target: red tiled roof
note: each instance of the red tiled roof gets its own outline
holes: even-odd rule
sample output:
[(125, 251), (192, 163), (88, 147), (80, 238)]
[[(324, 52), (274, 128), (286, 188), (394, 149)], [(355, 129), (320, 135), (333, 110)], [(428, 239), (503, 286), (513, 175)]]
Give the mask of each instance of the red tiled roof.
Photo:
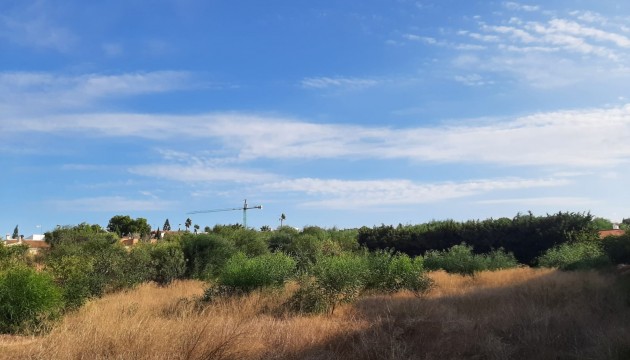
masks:
[(624, 235), (625, 233), (625, 231), (620, 229), (616, 229), (612, 230), (605, 230), (599, 231), (599, 235), (600, 239), (602, 239), (609, 236), (617, 236)]

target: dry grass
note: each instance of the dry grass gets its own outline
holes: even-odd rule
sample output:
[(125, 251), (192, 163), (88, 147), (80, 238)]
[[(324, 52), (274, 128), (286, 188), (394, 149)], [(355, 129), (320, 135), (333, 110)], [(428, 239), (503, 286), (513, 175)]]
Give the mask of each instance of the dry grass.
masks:
[(291, 293), (256, 293), (240, 299), (232, 299), (206, 307), (200, 306), (192, 299), (203, 292), (203, 283), (191, 281), (179, 282), (165, 289), (147, 284), (131, 292), (114, 294), (90, 303), (79, 311), (66, 317), (49, 335), (38, 338), (0, 338), (0, 358), (15, 359), (463, 359), (630, 359), (630, 309), (626, 295), (621, 292), (614, 276), (594, 273), (564, 273), (545, 270), (515, 269), (491, 273), (483, 273), (473, 278), (450, 275), (441, 272), (431, 273), (437, 285), (423, 300), (402, 292), (393, 296), (371, 296), (339, 309), (334, 316), (302, 316), (285, 313), (281, 305)]

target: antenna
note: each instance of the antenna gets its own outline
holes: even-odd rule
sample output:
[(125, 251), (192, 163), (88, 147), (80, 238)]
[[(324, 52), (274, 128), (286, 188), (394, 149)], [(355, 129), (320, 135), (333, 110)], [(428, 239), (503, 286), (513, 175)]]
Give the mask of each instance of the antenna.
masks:
[(247, 210), (254, 209), (262, 209), (262, 205), (251, 206), (251, 207), (247, 205), (247, 201), (245, 198), (243, 208), (230, 208), (222, 209), (204, 210), (188, 212), (187, 214), (211, 213), (216, 212), (231, 211), (238, 210), (242, 210), (243, 212), (243, 227), (247, 229)]

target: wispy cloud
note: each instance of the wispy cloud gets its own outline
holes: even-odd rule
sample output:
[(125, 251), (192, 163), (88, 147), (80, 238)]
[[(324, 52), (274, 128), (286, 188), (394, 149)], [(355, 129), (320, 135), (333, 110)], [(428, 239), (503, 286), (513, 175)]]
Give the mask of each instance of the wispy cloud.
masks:
[(138, 211), (153, 211), (166, 210), (173, 207), (172, 202), (155, 199), (132, 199), (120, 196), (104, 196), (98, 197), (81, 198), (68, 200), (55, 200), (48, 202), (60, 211), (77, 212), (83, 211), (92, 212), (121, 212), (119, 213)]
[(370, 78), (360, 78), (338, 77), (310, 77), (308, 78), (304, 78), (300, 83), (301, 87), (308, 89), (326, 89), (330, 88), (339, 89), (363, 89), (375, 86), (380, 83), (378, 80)]
[[(148, 138), (162, 140), (186, 137), (192, 139), (212, 139), (224, 156), (244, 162), (260, 158), (275, 159), (325, 159), (329, 158), (382, 159), (407, 159), (417, 161), (444, 163), (487, 163), (508, 166), (558, 166), (558, 170), (569, 167), (611, 166), (626, 163), (630, 157), (630, 144), (626, 141), (630, 136), (630, 105), (612, 108), (546, 112), (520, 117), (481, 122), (463, 121), (459, 123), (408, 128), (374, 127), (338, 124), (317, 124), (288, 118), (232, 113), (175, 116), (136, 114), (89, 114), (18, 119), (7, 119), (0, 122), (0, 133), (7, 137), (16, 132), (79, 133), (95, 136)], [(210, 178), (215, 175), (203, 175), (205, 171), (203, 162), (201, 168), (162, 169), (165, 174), (181, 171), (192, 179), (196, 176)], [(145, 169), (156, 174), (157, 170)]]
[(163, 179), (188, 183), (228, 182), (233, 183), (258, 183), (275, 179), (277, 176), (266, 172), (254, 169), (249, 169), (229, 168), (200, 165), (166, 164), (156, 164), (154, 165), (145, 165), (133, 167), (128, 170), (132, 173), (138, 175)]
[[(409, 41), (421, 42), (428, 46), (446, 47), (457, 51), (450, 62), (457, 70), (480, 74), (506, 74), (516, 78), (526, 84), (541, 88), (551, 88), (564, 87), (577, 83), (608, 79), (617, 81), (621, 78), (630, 79), (630, 71), (626, 65), (630, 60), (630, 38), (624, 21), (588, 11), (571, 11), (567, 13), (547, 12), (535, 5), (527, 5), (515, 2), (504, 2), (503, 6), (506, 11), (496, 13), (494, 17), (488, 18), (476, 17), (475, 25), (468, 29), (444, 29), (439, 34), (425, 35), (403, 34), (402, 39)], [(466, 58), (473, 61), (462, 62), (460, 58)], [(552, 68), (547, 64), (562, 64)], [(471, 57), (471, 50), (475, 51)]]
[(561, 209), (578, 206), (582, 207), (596, 204), (599, 203), (595, 200), (584, 197), (569, 197), (560, 196), (556, 197), (542, 197), (520, 198), (506, 198), (482, 200), (476, 202), (479, 204), (491, 205), (506, 204), (524, 206), (544, 206), (557, 208)]
[(48, 3), (44, 1), (20, 1), (18, 7), (5, 9), (4, 13), (0, 15), (0, 39), (22, 46), (49, 49), (61, 52), (67, 52), (78, 43), (79, 37), (69, 29), (61, 25), (51, 18)]
[(534, 5), (527, 5), (515, 2), (503, 2), (503, 6), (508, 9), (510, 10), (525, 11), (531, 12), (540, 10), (540, 6)]
[(87, 74), (76, 76), (61, 75), (39, 72), (0, 72), (0, 107), (4, 106), (9, 111), (49, 113), (57, 109), (84, 108), (94, 104), (97, 100), (109, 97), (120, 97), (185, 89), (195, 86), (190, 73), (181, 71), (158, 71), (154, 72), (147, 72), (127, 73), (110, 75), (104, 74)]
[(560, 186), (568, 183), (563, 179), (517, 179), (519, 178), (438, 183), (418, 183), (407, 180), (381, 180), (363, 181), (327, 179), (302, 178), (271, 183), (261, 186), (264, 191), (300, 192), (323, 198), (307, 202), (303, 205), (311, 207), (334, 208), (355, 208), (385, 205), (401, 205), (429, 203), (504, 190)]

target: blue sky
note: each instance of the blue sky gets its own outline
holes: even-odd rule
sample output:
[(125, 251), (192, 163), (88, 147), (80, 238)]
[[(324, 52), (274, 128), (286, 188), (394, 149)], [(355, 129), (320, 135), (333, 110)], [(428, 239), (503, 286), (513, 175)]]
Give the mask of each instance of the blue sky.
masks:
[(17, 223), (25, 235), (83, 221), (105, 225), (114, 214), (146, 218), (153, 227), (162, 226), (166, 217), (176, 226), (189, 216), (199, 226), (242, 222), (240, 211), (187, 215), (189, 211), (241, 207), (243, 199), (264, 209), (249, 211), (248, 226), (277, 225), (283, 212), (291, 226), (351, 227), (420, 222), (450, 218), (458, 220), (510, 217), (529, 210), (539, 215), (561, 211), (585, 211), (617, 221), (630, 216), (628, 185), (630, 146), (630, 5), (619, 1), (547, 1), (543, 3), (500, 1), (288, 1), (116, 0), (104, 2), (7, 0), (0, 2), (0, 166), (2, 170), (0, 230), (10, 234)]

